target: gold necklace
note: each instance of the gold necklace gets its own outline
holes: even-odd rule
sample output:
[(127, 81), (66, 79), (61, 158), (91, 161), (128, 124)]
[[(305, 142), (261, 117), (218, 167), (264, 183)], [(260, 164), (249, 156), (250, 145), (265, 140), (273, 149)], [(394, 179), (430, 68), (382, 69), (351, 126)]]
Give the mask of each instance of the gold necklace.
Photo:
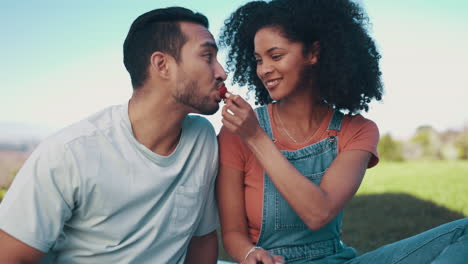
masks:
[(289, 138), (296, 144), (302, 144), (307, 142), (313, 137), (314, 133), (311, 135), (305, 140), (301, 142), (299, 142), (292, 137), (288, 132), (286, 129), (282, 120), (277, 109), (275, 110), (276, 114), (278, 117), (279, 122), (280, 120), (281, 127), (282, 129)]

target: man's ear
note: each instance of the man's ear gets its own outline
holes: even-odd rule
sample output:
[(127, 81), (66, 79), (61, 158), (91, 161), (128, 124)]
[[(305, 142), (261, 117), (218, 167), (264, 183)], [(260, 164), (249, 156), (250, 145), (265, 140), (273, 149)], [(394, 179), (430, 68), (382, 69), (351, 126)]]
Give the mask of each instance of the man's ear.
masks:
[(153, 73), (157, 75), (161, 78), (165, 79), (169, 78), (170, 73), (170, 69), (171, 59), (173, 60), (173, 58), (167, 54), (157, 51), (152, 54), (150, 60), (150, 68)]
[(314, 41), (312, 44), (312, 46), (309, 51), (307, 57), (308, 63), (311, 65), (315, 65), (319, 62), (320, 48), (320, 44), (318, 41)]

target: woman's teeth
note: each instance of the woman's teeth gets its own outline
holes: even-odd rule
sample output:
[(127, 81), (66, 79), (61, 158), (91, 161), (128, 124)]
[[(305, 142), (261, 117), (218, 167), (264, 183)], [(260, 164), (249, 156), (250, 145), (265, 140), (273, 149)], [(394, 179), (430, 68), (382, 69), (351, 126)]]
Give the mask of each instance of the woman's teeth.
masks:
[(271, 80), (273, 81), (268, 81), (267, 80), (266, 85), (271, 86), (277, 85), (276, 84), (280, 81), (278, 80)]

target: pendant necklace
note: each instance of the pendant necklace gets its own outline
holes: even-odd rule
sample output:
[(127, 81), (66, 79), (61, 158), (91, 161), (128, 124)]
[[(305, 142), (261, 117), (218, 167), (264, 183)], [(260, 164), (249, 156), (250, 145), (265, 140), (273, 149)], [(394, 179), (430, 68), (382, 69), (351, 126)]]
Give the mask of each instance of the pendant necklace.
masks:
[(277, 106), (275, 110), (275, 111), (279, 121), (281, 125), (281, 128), (290, 139), (296, 144), (303, 144), (307, 142), (313, 137), (314, 133), (308, 137), (308, 138), (303, 141), (299, 142), (291, 136), (287, 130), (286, 129), (277, 109)]

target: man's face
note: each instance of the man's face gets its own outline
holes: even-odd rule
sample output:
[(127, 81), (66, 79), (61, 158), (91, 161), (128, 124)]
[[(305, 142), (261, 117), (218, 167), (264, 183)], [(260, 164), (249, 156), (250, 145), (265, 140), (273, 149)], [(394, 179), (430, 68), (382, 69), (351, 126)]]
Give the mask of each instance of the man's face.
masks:
[(226, 78), (226, 73), (216, 58), (217, 54), (217, 47), (213, 37), (209, 31), (203, 26), (195, 23), (185, 22), (181, 22), (180, 27), (187, 40), (181, 49), (181, 54), (177, 72), (176, 89), (174, 94), (175, 100), (184, 105), (191, 107), (193, 112), (207, 115), (214, 114), (219, 108), (219, 103), (221, 99), (217, 89), (223, 82)]

